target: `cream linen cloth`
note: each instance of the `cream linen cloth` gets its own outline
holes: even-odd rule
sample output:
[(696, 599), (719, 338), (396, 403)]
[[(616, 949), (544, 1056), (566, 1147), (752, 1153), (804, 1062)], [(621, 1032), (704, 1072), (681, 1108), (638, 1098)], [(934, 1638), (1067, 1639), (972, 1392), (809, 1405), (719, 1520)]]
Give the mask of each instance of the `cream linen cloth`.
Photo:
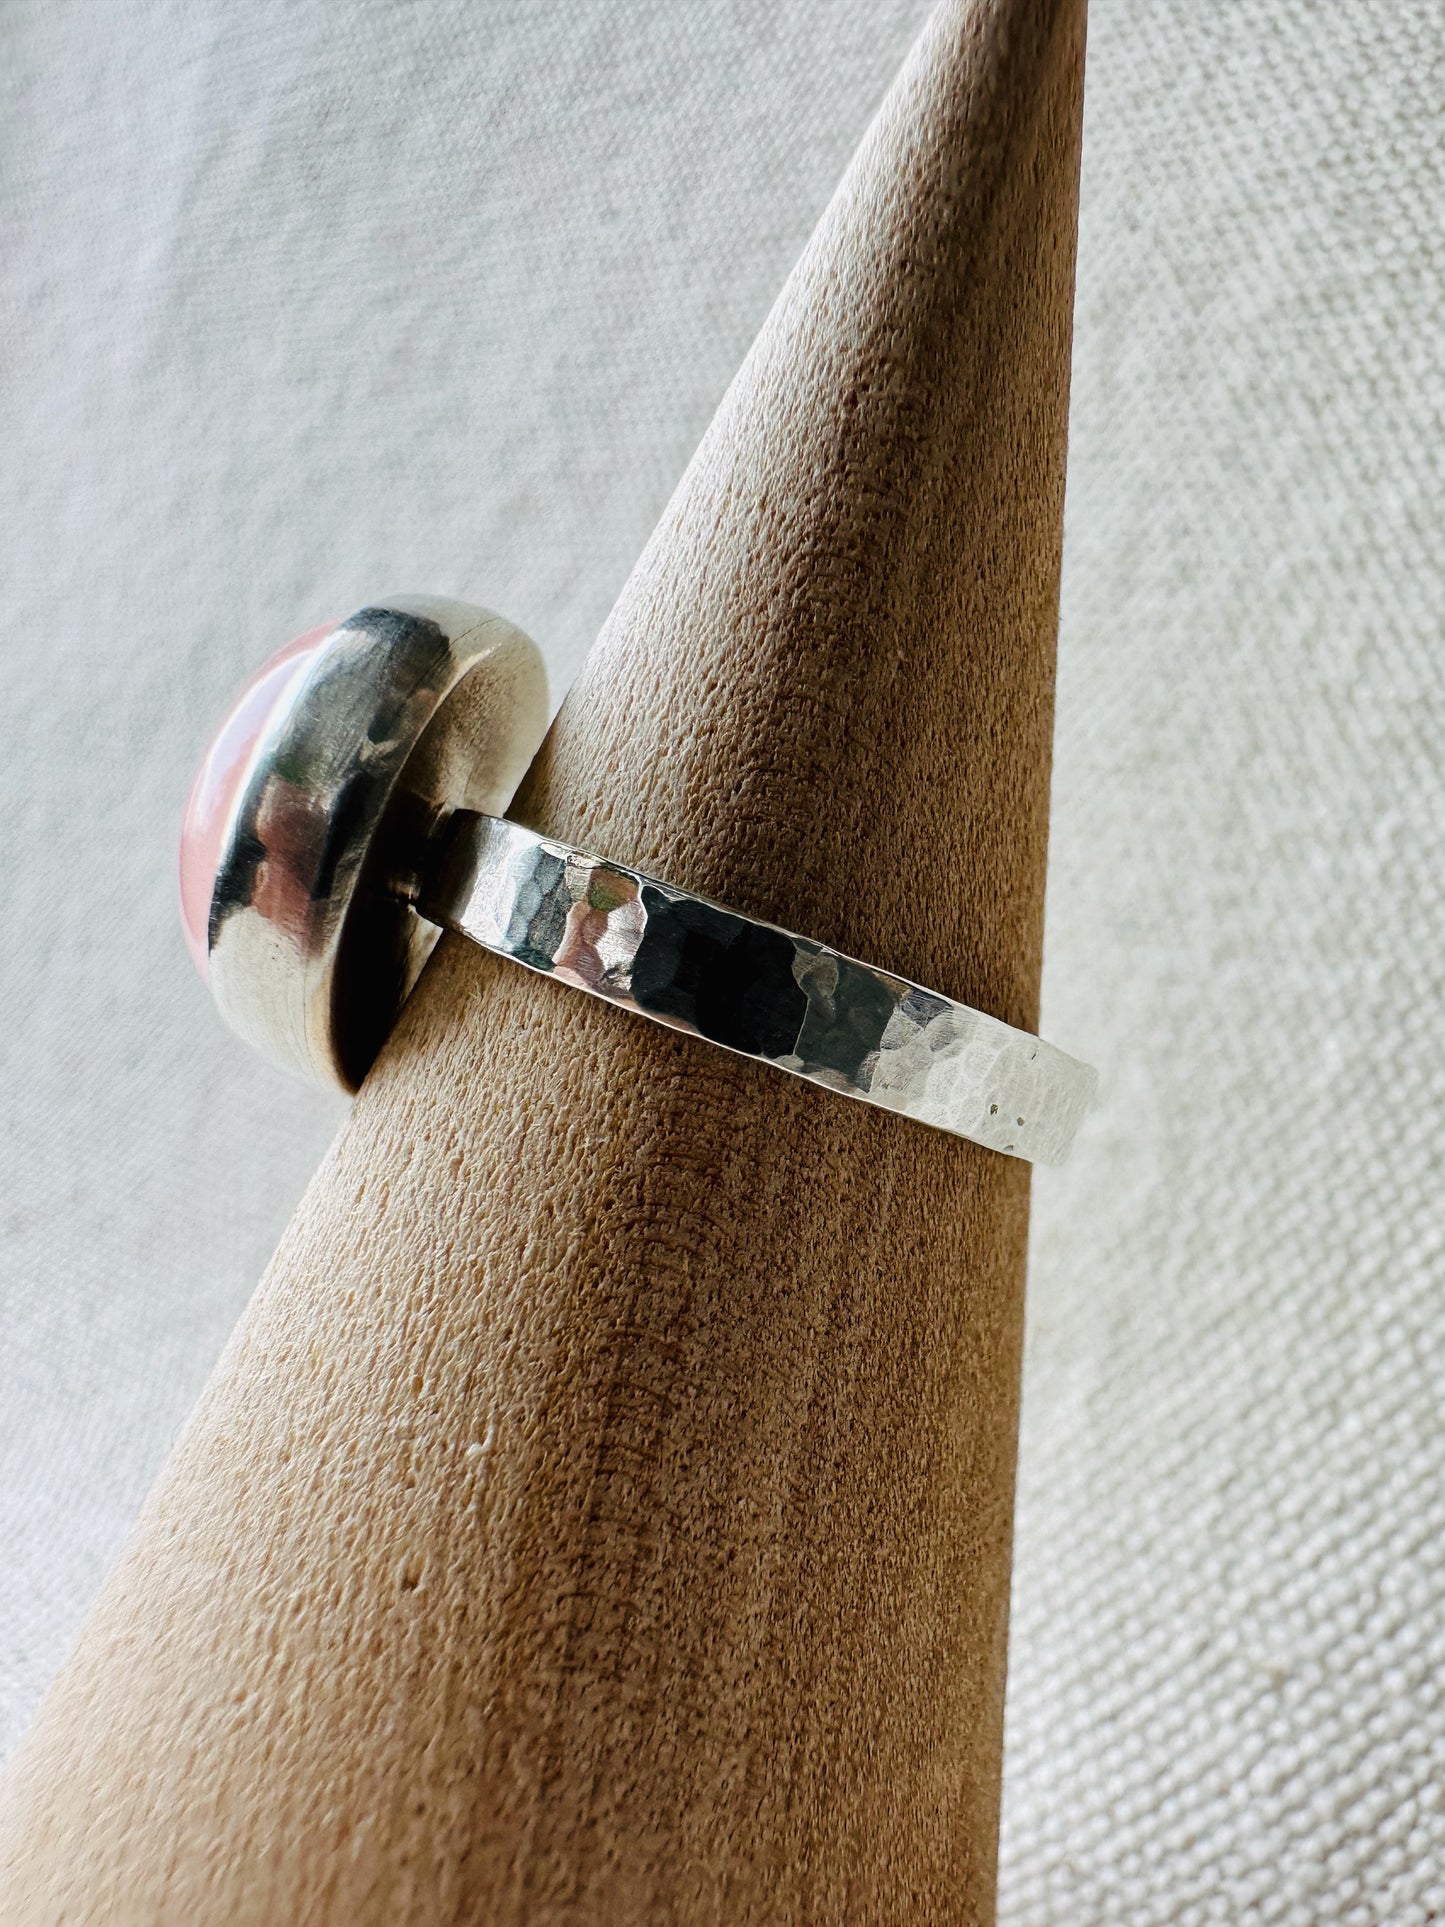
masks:
[[(1038, 1174), (1006, 1775), (1001, 1912), (1011, 1927), (1267, 1922), (1412, 1927), (1445, 1908), (1442, 1120), (1445, 258), (1445, 17), (1436, 4), (1096, 0), (1091, 32), (1045, 1012), (1049, 1035), (1102, 1067), (1102, 1104), (1069, 1168)], [(291, 630), (394, 586), (490, 601), (543, 639), (560, 696), (917, 27), (923, 0), (523, 4), (12, 0), (0, 22), (5, 746), (0, 775), (5, 943), (0, 953), (0, 1727), (12, 1742), (54, 1666), (338, 1118), (338, 1106), (282, 1082), (223, 1034), (187, 965), (173, 916), (172, 836), (191, 766), (233, 683)]]

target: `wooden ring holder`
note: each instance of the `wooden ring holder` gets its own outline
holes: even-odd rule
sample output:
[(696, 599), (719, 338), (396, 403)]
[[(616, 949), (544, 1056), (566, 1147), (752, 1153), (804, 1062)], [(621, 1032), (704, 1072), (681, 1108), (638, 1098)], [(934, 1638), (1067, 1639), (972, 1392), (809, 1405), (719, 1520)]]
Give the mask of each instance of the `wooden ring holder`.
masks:
[[(982, 1921), (992, 1917), (1029, 1172), (1025, 1166), (660, 1030), (447, 940), (309, 1191), (8, 1777), (0, 1817), (4, 1920), (177, 1922)], [(516, 806), (519, 817), (1036, 1028), (1065, 450), (1082, 71), (1082, 4), (945, 0), (895, 84), (628, 583)]]

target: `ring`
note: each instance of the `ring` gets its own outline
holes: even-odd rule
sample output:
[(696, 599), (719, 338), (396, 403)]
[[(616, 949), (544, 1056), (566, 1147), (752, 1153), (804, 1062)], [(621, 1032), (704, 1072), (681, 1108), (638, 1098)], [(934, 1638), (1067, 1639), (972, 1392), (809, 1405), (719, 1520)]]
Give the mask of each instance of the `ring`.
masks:
[(373, 1060), (443, 927), (571, 986), (809, 1081), (1031, 1162), (1060, 1162), (1094, 1094), (1094, 1071), (1035, 1036), (861, 960), (507, 821), (502, 815), (540, 742), (547, 716), (545, 673), (536, 645), (501, 617), (457, 602), (397, 596), (303, 635), (265, 665), (236, 702), (202, 763), (187, 808), (181, 851), (182, 917), (191, 951), (228, 1023), (269, 1056), (304, 1075), (355, 1090)]

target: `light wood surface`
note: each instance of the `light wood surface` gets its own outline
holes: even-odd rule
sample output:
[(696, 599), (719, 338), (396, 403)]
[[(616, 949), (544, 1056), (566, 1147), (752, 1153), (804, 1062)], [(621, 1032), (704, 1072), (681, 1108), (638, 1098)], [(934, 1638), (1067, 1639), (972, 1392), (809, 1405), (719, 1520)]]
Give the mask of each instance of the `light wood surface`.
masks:
[[(0, 1920), (23, 1922), (988, 1921), (993, 1903), (1028, 1181), (1027, 1167), (679, 1037), (447, 940), (307, 1196), (4, 1785)], [(942, 5), (881, 111), (629, 582), (514, 811), (522, 818), (1033, 1027), (1037, 1013), (1079, 140), (1082, 4)]]

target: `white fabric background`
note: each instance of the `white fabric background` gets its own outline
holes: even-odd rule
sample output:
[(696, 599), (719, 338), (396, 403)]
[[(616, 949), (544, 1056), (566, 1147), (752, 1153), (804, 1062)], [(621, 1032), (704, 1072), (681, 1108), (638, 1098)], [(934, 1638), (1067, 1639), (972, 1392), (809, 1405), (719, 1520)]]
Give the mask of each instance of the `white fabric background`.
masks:
[[(1096, 1), (1091, 36), (1046, 1001), (1049, 1033), (1103, 1067), (1103, 1102), (1071, 1167), (1038, 1178), (1006, 1779), (1002, 1911), (1013, 1927), (1228, 1922), (1423, 1924), (1445, 1906), (1441, 1217), (1442, 750), (1445, 74), (1435, 5)], [(32, 1707), (336, 1121), (338, 1107), (278, 1080), (223, 1033), (187, 966), (172, 910), (172, 835), (191, 766), (231, 686), (284, 635), (386, 587), (427, 587), (495, 603), (544, 641), (558, 698), (921, 19), (923, 0), (614, 6), (298, 0), (14, 0), (4, 14), (0, 458), (7, 724), (0, 774), (0, 1273), (0, 1722), (8, 1745)]]

